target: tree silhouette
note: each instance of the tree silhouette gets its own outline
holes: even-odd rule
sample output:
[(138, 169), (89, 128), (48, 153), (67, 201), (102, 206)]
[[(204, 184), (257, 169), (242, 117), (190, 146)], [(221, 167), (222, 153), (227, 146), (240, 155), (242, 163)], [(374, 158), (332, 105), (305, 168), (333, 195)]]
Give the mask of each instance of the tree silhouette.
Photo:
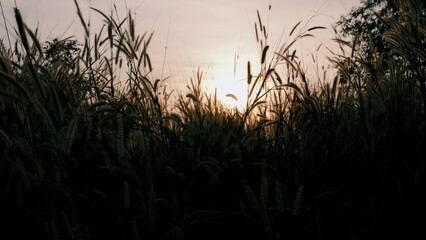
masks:
[(383, 54), (386, 59), (390, 56), (390, 46), (384, 39), (383, 35), (386, 30), (386, 26), (384, 24), (376, 15), (376, 14), (384, 18), (389, 17), (399, 18), (400, 13), (396, 5), (394, 0), (361, 0), (362, 6), (352, 9), (348, 15), (341, 16), (336, 26), (340, 27), (341, 32), (344, 37), (358, 36), (361, 43), (361, 50), (367, 59), (372, 52), (370, 47), (374, 46), (379, 54)]
[(53, 64), (57, 62), (64, 63), (70, 65), (74, 65), (73, 60), (75, 56), (80, 49), (78, 47), (78, 43), (76, 40), (70, 39), (60, 40), (56, 38), (51, 41), (46, 41), (46, 43), (44, 47), (43, 46), (45, 57), (45, 59), (51, 64)]

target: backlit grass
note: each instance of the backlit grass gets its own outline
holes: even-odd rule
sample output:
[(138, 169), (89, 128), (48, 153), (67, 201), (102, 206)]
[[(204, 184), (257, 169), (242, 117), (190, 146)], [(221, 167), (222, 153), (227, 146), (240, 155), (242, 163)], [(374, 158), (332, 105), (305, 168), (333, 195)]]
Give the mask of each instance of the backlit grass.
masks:
[(381, 18), (388, 28), (384, 36), (395, 56), (385, 64), (379, 54), (371, 54), (374, 65), (367, 64), (359, 47), (358, 35), (351, 39), (335, 38), (344, 51), (330, 56), (337, 74), (332, 79), (309, 79), (295, 51), (294, 44), (320, 30), (321, 26), (305, 27), (299, 23), (291, 30), (288, 41), (278, 49), (269, 49), (265, 27), (258, 12), (255, 33), (262, 52), (259, 58), (260, 72), (252, 72), (251, 61), (247, 63), (247, 103), (243, 109), (230, 109), (221, 104), (216, 95), (203, 92), (203, 73), (201, 69), (188, 82), (188, 92), (179, 94), (175, 101), (171, 101), (163, 79), (150, 79), (152, 68), (148, 49), (153, 37), (151, 33), (138, 34), (131, 13), (120, 21), (95, 9), (105, 20), (104, 26), (96, 32), (90, 30), (75, 1), (81, 23), (84, 27), (84, 42), (79, 45), (72, 39), (58, 39), (45, 45), (37, 38), (38, 32), (26, 27), (19, 10), (15, 8), (16, 28), (20, 38), (9, 50), (1, 43), (0, 56), (0, 199), (3, 237), (37, 237), (41, 239), (216, 239), (220, 237), (270, 239), (362, 239), (373, 237), (424, 235), (425, 193), (426, 110), (425, 63), (425, 9), (411, 1), (400, 1), (402, 18)]

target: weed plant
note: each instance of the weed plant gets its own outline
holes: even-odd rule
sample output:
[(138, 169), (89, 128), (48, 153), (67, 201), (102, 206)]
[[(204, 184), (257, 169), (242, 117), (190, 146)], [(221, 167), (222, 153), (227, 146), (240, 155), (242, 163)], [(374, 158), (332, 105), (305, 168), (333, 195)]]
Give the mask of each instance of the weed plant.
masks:
[(122, 21), (116, 14), (106, 14), (96, 9), (91, 9), (104, 19), (104, 26), (97, 32), (93, 33), (75, 1), (77, 12), (84, 30), (84, 42), (80, 45), (71, 38), (57, 39), (47, 44), (40, 43), (37, 30), (33, 31), (26, 26), (19, 10), (14, 9), (19, 40), (8, 50), (2, 42), (0, 54), (0, 199), (3, 237), (53, 239), (214, 239), (219, 237), (269, 239), (361, 239), (395, 237), (424, 236), (425, 196), (426, 111), (425, 44), (426, 25), (425, 8), (415, 1), (397, 1), (401, 14), (399, 19), (378, 17), (387, 27), (383, 40), (390, 44), (392, 58), (386, 60), (386, 66), (371, 41), (371, 53), (366, 54), (359, 50), (361, 36), (350, 39), (335, 37), (343, 52), (330, 55), (338, 74), (331, 80), (309, 79), (296, 53), (294, 43), (325, 27), (296, 24), (289, 34), (289, 39), (278, 49), (271, 49), (268, 44), (268, 34), (259, 13), (255, 26), (256, 39), (261, 50), (259, 74), (251, 71), (251, 62), (247, 63), (248, 100), (244, 111), (223, 107), (215, 94), (202, 93), (203, 73), (200, 69), (188, 83), (188, 93), (181, 93), (175, 102), (171, 103), (163, 79), (151, 79), (152, 68), (148, 50), (152, 33), (137, 34), (131, 11)]

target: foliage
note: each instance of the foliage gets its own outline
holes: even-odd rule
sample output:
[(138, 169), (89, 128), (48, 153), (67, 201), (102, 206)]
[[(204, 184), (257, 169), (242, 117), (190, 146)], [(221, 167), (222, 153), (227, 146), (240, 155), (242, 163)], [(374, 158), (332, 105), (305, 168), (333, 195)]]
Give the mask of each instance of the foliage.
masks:
[(80, 50), (79, 49), (77, 45), (77, 41), (72, 39), (66, 39), (62, 41), (61, 41), (57, 38), (55, 38), (51, 41), (47, 41), (44, 47), (43, 46), (45, 57), (45, 59), (49, 61), (51, 63), (58, 61), (64, 62), (66, 64), (71, 64), (73, 59), (74, 59), (76, 52)]
[[(384, 55), (385, 60), (390, 57), (390, 45), (383, 39), (383, 35), (386, 29), (384, 24), (375, 14), (375, 13), (383, 18), (390, 17), (398, 18), (400, 14), (394, 0), (361, 0), (361, 6), (357, 8), (353, 8), (349, 14), (341, 16), (339, 20), (336, 24), (339, 28), (344, 37), (359, 36), (362, 45), (360, 49), (364, 54), (372, 53), (372, 49), (370, 49), (370, 40), (378, 53)], [(366, 56), (367, 59), (372, 56)]]

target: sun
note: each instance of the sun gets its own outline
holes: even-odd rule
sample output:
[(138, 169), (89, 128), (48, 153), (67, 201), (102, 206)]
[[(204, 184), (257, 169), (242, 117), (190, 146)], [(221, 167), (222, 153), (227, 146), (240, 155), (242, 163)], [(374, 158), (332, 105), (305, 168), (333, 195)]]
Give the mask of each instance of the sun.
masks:
[(218, 100), (226, 107), (233, 109), (236, 108), (240, 110), (244, 109), (246, 107), (247, 99), (247, 84), (246, 80), (235, 75), (232, 71), (222, 70), (218, 70), (215, 72), (215, 76), (212, 82), (213, 87), (216, 91)]
[(246, 64), (251, 61), (251, 73), (255, 73), (259, 71), (260, 66), (252, 63), (251, 59), (256, 59), (256, 52), (252, 50), (243, 52), (242, 47), (238, 47), (239, 50), (232, 55), (227, 54), (234, 51), (226, 48), (224, 52), (218, 51), (218, 55), (215, 56), (213, 63), (211, 66), (208, 78), (209, 92), (216, 94), (218, 100), (226, 107), (230, 109), (237, 109), (242, 112), (246, 109), (248, 100), (248, 91), (249, 87), (247, 80), (248, 69), (246, 68)]

